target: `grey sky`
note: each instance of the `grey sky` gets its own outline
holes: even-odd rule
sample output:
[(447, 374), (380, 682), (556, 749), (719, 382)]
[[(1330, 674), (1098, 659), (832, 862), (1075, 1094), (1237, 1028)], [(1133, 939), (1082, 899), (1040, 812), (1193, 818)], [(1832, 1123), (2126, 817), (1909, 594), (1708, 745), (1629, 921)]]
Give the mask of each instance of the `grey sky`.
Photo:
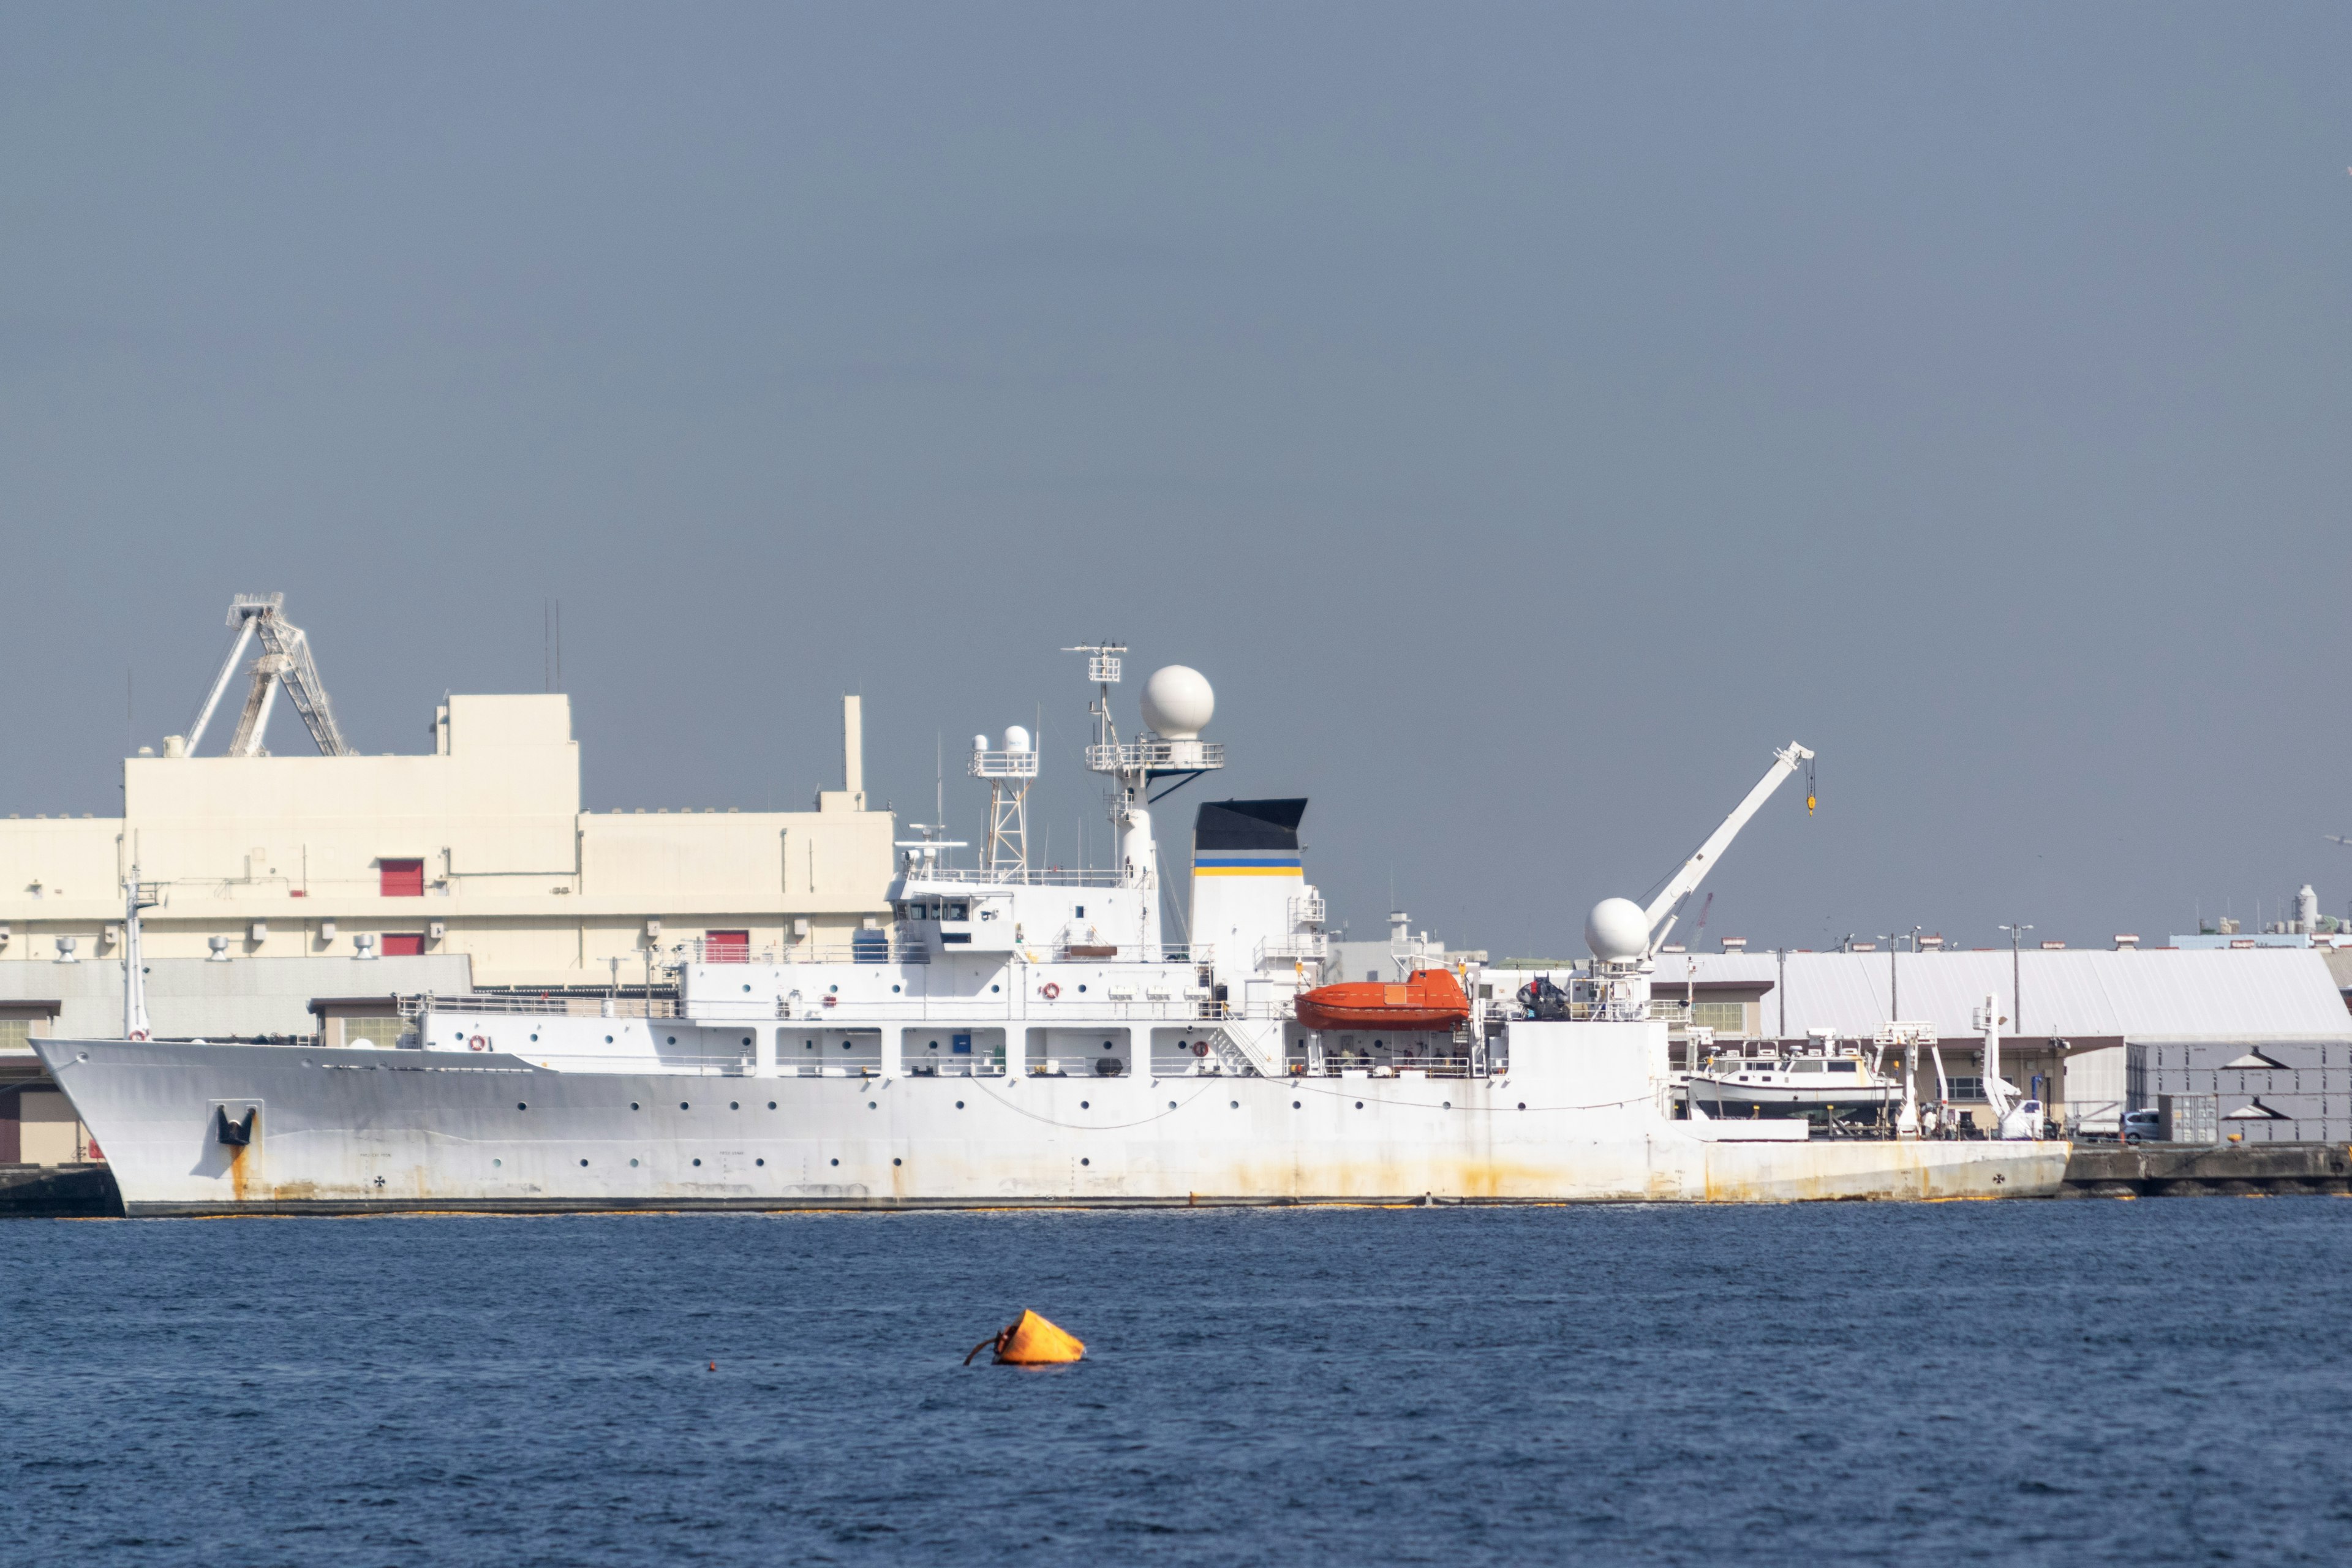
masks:
[(421, 750), (440, 692), (540, 687), (543, 598), (558, 595), (592, 806), (799, 805), (835, 773), (835, 698), (866, 693), (869, 788), (928, 816), (936, 736), (947, 737), (950, 812), (976, 832), (980, 796), (955, 771), (971, 734), (1044, 713), (1055, 858), (1103, 830), (1076, 757), (1086, 691), (1060, 645), (1110, 635), (1211, 677), (1235, 765), (1168, 825), (1174, 847), (1202, 795), (1307, 793), (1310, 873), (1362, 935), (1396, 893), (1426, 926), (1508, 952), (1571, 951), (1587, 904), (1661, 879), (1793, 735), (1821, 751), (1819, 816), (1788, 790), (1726, 860), (1708, 931), (1811, 946), (1918, 923), (1977, 943), (2016, 917), (2074, 942), (2165, 931), (2315, 881), (2334, 913), (2352, 899), (2343, 688), (2352, 392), (2352, 12), (2341, 6), (491, 6), (0, 8), (0, 533), (12, 589), (0, 791), (6, 811), (115, 811), (130, 669), (141, 742), (184, 727), (221, 648), (231, 593), (283, 588), (362, 748)]

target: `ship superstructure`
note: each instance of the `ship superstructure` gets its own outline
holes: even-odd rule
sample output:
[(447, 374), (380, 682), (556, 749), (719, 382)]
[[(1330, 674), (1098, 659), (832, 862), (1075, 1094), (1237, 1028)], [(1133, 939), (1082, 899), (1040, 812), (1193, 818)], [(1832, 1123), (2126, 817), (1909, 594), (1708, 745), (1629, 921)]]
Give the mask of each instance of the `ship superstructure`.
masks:
[(1097, 696), (1087, 765), (1109, 780), (1116, 864), (1075, 871), (1032, 864), (1023, 800), (1038, 764), (1025, 732), (976, 738), (971, 773), (991, 784), (991, 832), (976, 866), (950, 865), (957, 845), (937, 837), (900, 843), (887, 928), (782, 951), (691, 942), (677, 955), (675, 994), (635, 1002), (519, 995), (411, 998), (414, 1049), (236, 1046), (142, 1040), (41, 1042), (42, 1056), (107, 1151), (132, 1213), (425, 1207), (527, 1208), (1920, 1196), (2054, 1190), (2066, 1146), (1905, 1139), (1812, 1141), (1803, 1121), (1738, 1122), (1679, 1117), (1664, 1024), (1648, 1016), (1649, 967), (1681, 904), (1749, 817), (1809, 753), (1793, 745), (1648, 908), (1607, 900), (1587, 923), (1592, 963), (1530, 1003), (1485, 984), (1477, 970), (1399, 985), (1395, 1007), (1351, 984), (1331, 1007), (1300, 1004), (1323, 981), (1325, 906), (1301, 863), (1302, 798), (1204, 801), (1194, 811), (1182, 929), (1171, 941), (1151, 807), (1174, 787), (1221, 768), (1223, 748), (1202, 739), (1214, 698), (1198, 672), (1170, 666), (1145, 683), (1141, 732), (1123, 739), (1111, 713), (1123, 647), (1082, 647)]

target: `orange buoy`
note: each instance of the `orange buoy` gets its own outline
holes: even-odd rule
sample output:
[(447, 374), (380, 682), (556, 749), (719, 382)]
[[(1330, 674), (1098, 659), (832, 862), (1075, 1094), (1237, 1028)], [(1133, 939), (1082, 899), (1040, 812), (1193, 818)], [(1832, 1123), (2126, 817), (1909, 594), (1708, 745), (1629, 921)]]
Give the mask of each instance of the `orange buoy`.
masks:
[(1467, 996), (1449, 970), (1416, 970), (1401, 984), (1370, 982), (1333, 984), (1310, 990), (1296, 998), (1298, 1021), (1311, 1029), (1382, 1028), (1403, 1031), (1450, 1030), (1468, 1018), (1471, 1010)]
[(1084, 1358), (1085, 1343), (1032, 1310), (1024, 1309), (1014, 1323), (973, 1348), (964, 1360), (967, 1366), (982, 1350), (994, 1349), (994, 1361), (1000, 1364), (1032, 1365), (1073, 1363)]

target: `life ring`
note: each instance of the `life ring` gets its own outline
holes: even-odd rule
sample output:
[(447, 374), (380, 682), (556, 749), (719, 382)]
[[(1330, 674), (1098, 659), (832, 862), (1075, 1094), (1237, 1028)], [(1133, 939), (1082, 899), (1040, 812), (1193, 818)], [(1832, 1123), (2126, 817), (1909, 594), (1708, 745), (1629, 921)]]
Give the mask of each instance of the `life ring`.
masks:
[(146, 1041), (150, 1037), (148, 1031), (143, 1029), (131, 1031), (126, 1037), (132, 1041)]
[(1205, 1058), (1209, 1054), (1210, 1047), (1206, 1041), (1199, 1041), (1194, 1043), (1192, 1049), (1196, 1057)]
[(1057, 999), (1060, 994), (1060, 989), (1057, 984), (1049, 981), (1041, 987), (1040, 994), (1044, 998), (1049, 1001)]
[(470, 1049), (477, 1052), (486, 1051), (490, 1045), (486, 1036), (476, 1034), (469, 1038), (468, 1045)]

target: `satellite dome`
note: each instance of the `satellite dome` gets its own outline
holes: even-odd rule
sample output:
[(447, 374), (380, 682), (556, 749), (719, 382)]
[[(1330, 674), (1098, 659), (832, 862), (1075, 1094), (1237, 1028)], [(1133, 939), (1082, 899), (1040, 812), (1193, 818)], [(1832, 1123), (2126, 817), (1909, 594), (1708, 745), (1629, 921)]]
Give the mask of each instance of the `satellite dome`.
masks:
[(1588, 947), (1596, 958), (1609, 962), (1625, 962), (1645, 955), (1650, 939), (1648, 920), (1641, 907), (1624, 898), (1609, 898), (1595, 905), (1586, 919), (1584, 932)]
[(1004, 738), (1004, 749), (1007, 752), (1019, 754), (1030, 752), (1033, 749), (1029, 730), (1024, 727), (1015, 725), (1007, 728)]
[(1145, 724), (1165, 740), (1193, 740), (1211, 720), (1214, 710), (1213, 690), (1200, 672), (1184, 666), (1168, 666), (1154, 672), (1146, 682), (1139, 700)]

